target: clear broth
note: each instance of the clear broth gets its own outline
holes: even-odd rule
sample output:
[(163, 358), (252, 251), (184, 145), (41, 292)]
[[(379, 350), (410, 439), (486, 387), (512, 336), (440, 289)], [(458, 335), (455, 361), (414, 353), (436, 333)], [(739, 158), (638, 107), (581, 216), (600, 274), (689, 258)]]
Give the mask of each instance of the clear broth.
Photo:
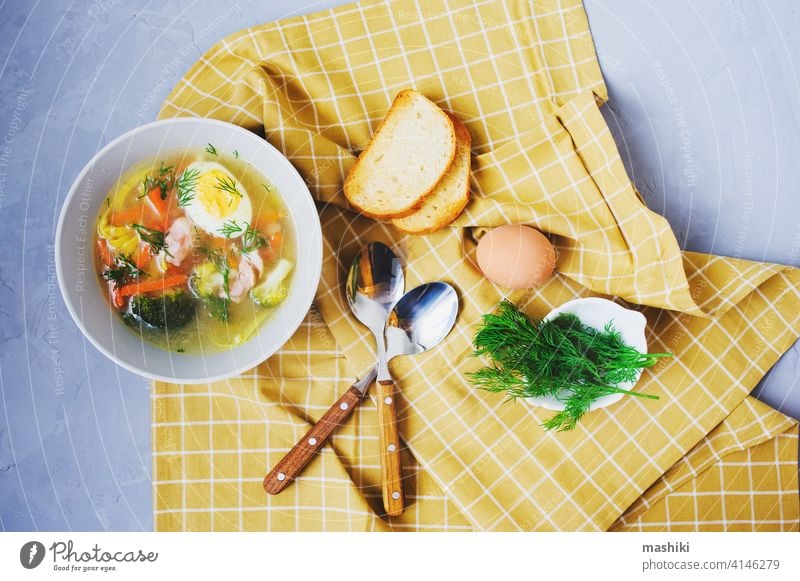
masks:
[[(214, 155), (199, 148), (166, 154), (140, 162), (124, 174), (110, 190), (105, 204), (98, 217), (94, 250), (98, 280), (113, 308), (112, 285), (103, 275), (107, 268), (100, 253), (98, 240), (107, 240), (101, 233), (108, 233), (109, 216), (149, 202), (141, 197), (143, 192), (142, 182), (145, 176), (158, 177), (160, 168), (174, 166), (177, 178), (187, 165), (201, 161), (215, 162), (223, 165), (241, 185), (252, 203), (253, 228), (264, 228), (262, 217), (279, 215), (281, 243), (277, 252), (270, 246), (271, 253), (262, 248), (258, 251), (262, 257), (267, 256), (259, 283), (278, 259), (285, 258), (296, 264), (296, 242), (292, 221), (280, 193), (270, 180), (247, 162), (233, 155), (220, 152)], [(197, 297), (188, 284), (185, 290), (196, 297), (196, 316), (187, 324), (177, 329), (157, 329), (134, 323), (126, 326), (145, 340), (169, 351), (181, 353), (197, 353), (221, 351), (250, 340), (264, 323), (280, 308), (280, 304), (273, 307), (260, 307), (248, 296), (240, 302), (229, 302), (227, 320), (223, 320), (207, 302)], [(207, 251), (199, 250), (210, 243), (219, 252), (229, 252), (234, 256), (237, 239), (225, 240), (222, 235), (214, 236), (195, 226), (196, 237), (192, 252), (180, 265), (187, 264), (187, 275), (190, 279), (193, 267), (208, 258)], [(187, 213), (170, 197), (170, 222)], [(291, 273), (285, 282), (291, 294)], [(120, 315), (130, 323), (132, 319), (120, 310)]]

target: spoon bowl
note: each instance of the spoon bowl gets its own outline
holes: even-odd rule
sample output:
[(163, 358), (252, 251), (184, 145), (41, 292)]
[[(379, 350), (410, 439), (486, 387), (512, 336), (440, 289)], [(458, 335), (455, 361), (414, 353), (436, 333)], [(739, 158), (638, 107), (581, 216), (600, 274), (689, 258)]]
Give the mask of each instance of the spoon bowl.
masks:
[(404, 276), (401, 262), (389, 247), (379, 242), (371, 242), (363, 247), (354, 259), (348, 274), (345, 289), (347, 301), (356, 318), (373, 332), (377, 338), (383, 334), (387, 318), (394, 305), (402, 296), (404, 289)]
[(458, 295), (452, 286), (443, 282), (434, 282), (417, 286), (402, 297), (389, 315), (386, 328), (387, 348), (387, 358), (391, 359), (398, 355), (411, 355), (423, 352), (439, 344), (450, 333), (458, 314), (459, 304)]

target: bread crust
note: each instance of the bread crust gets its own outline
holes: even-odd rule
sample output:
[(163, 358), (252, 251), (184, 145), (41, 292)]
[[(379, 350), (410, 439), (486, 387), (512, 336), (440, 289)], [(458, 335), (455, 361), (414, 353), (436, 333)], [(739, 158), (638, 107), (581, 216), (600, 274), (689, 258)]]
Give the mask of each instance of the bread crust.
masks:
[[(457, 146), (457, 131), (452, 117), (442, 110), (432, 101), (420, 93), (412, 89), (404, 89), (397, 94), (387, 114), (374, 134), (349, 171), (343, 186), (345, 196), (352, 207), (362, 214), (368, 217), (381, 220), (387, 220), (409, 216), (417, 211), (422, 205), (426, 196), (436, 189), (453, 164), (456, 156)], [(348, 193), (352, 183), (360, 174), (364, 163), (365, 155), (380, 137), (387, 125), (387, 121), (402, 108), (419, 98), (424, 99), (440, 111), (446, 120), (451, 132), (453, 146), (447, 156), (446, 169), (440, 174), (438, 179), (428, 190), (421, 192), (417, 198), (407, 205), (389, 213), (376, 212), (354, 200)]]
[[(459, 148), (467, 148), (468, 166), (461, 197), (451, 204), (447, 205), (438, 216), (434, 223), (422, 228), (414, 227), (411, 221), (400, 218), (392, 220), (392, 224), (403, 232), (410, 234), (428, 234), (439, 230), (451, 224), (461, 213), (467, 205), (471, 196), (469, 186), (471, 171), (471, 155), (469, 151), (471, 147), (471, 137), (465, 126), (451, 112), (446, 112), (455, 126), (457, 145), (457, 154), (448, 172), (453, 171), (458, 163), (458, 154)], [(431, 195), (427, 195), (423, 200), (418, 211), (424, 209), (426, 201), (430, 200)], [(443, 181), (443, 177), (437, 186)], [(436, 187), (431, 193), (435, 193)], [(410, 214), (406, 218), (414, 215)]]

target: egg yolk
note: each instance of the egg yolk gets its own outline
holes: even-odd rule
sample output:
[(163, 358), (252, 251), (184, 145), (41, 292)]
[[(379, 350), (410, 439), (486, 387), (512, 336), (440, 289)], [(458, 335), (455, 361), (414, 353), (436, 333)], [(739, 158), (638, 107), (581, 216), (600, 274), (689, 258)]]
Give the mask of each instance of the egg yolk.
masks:
[(209, 215), (218, 218), (225, 218), (235, 212), (240, 202), (241, 196), (226, 190), (220, 187), (223, 182), (229, 184), (234, 183), (232, 177), (226, 173), (218, 169), (211, 169), (200, 176), (195, 188), (196, 198)]

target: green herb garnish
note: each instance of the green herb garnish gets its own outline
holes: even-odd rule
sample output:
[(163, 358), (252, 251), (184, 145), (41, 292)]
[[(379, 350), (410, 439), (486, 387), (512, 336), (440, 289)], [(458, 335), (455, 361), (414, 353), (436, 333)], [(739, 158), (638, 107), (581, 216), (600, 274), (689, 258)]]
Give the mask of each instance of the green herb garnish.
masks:
[(247, 222), (242, 237), (241, 252), (246, 254), (258, 249), (259, 248), (267, 245), (267, 241), (256, 229), (251, 227)]
[(620, 383), (636, 380), (640, 370), (652, 366), (662, 358), (672, 356), (668, 353), (643, 354), (623, 342), (620, 334), (610, 323), (601, 331), (585, 325), (575, 315), (563, 313), (549, 321), (533, 322), (510, 302), (506, 300), (500, 303), (498, 313), (484, 315), (482, 325), (474, 337), (475, 356), (486, 356), (492, 360), (492, 364), (468, 375), (477, 387), (495, 393), (505, 392), (511, 400), (521, 397), (554, 396), (563, 402), (565, 409), (542, 424), (546, 430), (566, 431), (572, 430), (594, 401), (603, 396), (618, 393), (651, 399), (659, 399), (654, 395), (639, 393), (617, 387)]
[(273, 187), (270, 185), (269, 185), (262, 183), (262, 185), (268, 193), (271, 193), (273, 191)]
[(130, 225), (138, 233), (141, 240), (149, 245), (153, 254), (158, 254), (162, 249), (166, 255), (172, 257), (170, 253), (167, 249), (167, 245), (165, 239), (165, 233), (159, 230), (154, 229), (135, 223)]
[(202, 299), (210, 315), (215, 318), (219, 318), (222, 322), (227, 322), (229, 317), (230, 293), (230, 266), (224, 251), (209, 248), (208, 246), (203, 245), (197, 249), (204, 254), (214, 263), (223, 280), (222, 287), (224, 296), (220, 297), (211, 295), (203, 296)]
[(219, 190), (227, 193), (233, 196), (242, 197), (242, 193), (238, 191), (235, 179), (227, 177), (217, 177), (215, 186), (214, 187)]
[(230, 301), (230, 266), (224, 253), (215, 253), (216, 260), (215, 261), (219, 271), (222, 275), (223, 281), (223, 289), (225, 300)]
[(162, 177), (170, 175), (174, 173), (174, 165), (169, 166), (165, 166), (163, 162), (160, 163), (159, 173), (159, 177)]
[(215, 318), (217, 318), (224, 322), (229, 321), (229, 310), (230, 300), (226, 298), (210, 296), (203, 299), (210, 315)]
[(223, 223), (223, 225), (220, 229), (216, 230), (221, 233), (226, 238), (230, 238), (234, 235), (242, 232), (242, 227), (237, 224), (234, 220), (230, 220)]
[(207, 143), (207, 145), (205, 151), (211, 155), (217, 156), (218, 154), (217, 150), (211, 143)]
[(223, 289), (226, 299), (229, 299), (230, 295), (229, 285), (230, 271), (230, 266), (224, 251), (218, 250), (212, 250), (204, 247), (203, 250), (214, 263), (218, 271), (222, 275), (223, 281)]
[(195, 189), (201, 173), (197, 168), (192, 168), (184, 171), (181, 175), (176, 184), (177, 190), (177, 194), (178, 206), (183, 207), (189, 204), (195, 198)]
[(105, 279), (114, 284), (115, 288), (123, 286), (143, 273), (143, 271), (137, 267), (133, 261), (129, 256), (120, 255), (115, 258), (115, 266), (107, 268), (102, 274)]
[(160, 191), (160, 196), (162, 200), (166, 200), (169, 190), (171, 190), (175, 183), (175, 178), (174, 165), (166, 166), (161, 161), (157, 177), (146, 176), (142, 183), (142, 192), (138, 197), (140, 198), (145, 197), (154, 187), (159, 187)]
[(241, 234), (241, 252), (245, 254), (249, 253), (259, 248), (267, 245), (267, 241), (256, 229), (251, 227), (249, 223), (245, 222), (244, 228), (238, 224), (234, 220), (230, 220), (223, 223), (223, 226), (217, 230), (219, 232), (228, 239), (237, 234)]
[(239, 158), (239, 154), (238, 150), (234, 150), (233, 153), (234, 158), (238, 159)]
[(212, 315), (227, 323), (229, 317), (230, 291), (230, 266), (224, 252), (215, 252), (212, 256), (223, 279), (223, 297), (212, 297), (209, 301), (209, 309)]

